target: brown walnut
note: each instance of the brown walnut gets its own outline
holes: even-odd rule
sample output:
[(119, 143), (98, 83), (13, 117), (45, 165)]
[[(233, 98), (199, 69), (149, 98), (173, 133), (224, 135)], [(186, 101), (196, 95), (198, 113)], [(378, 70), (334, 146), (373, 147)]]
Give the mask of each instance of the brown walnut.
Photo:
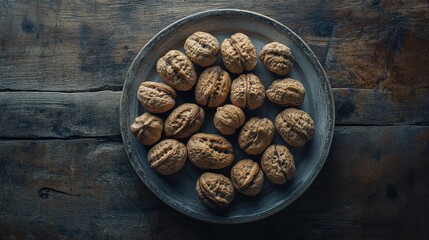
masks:
[(137, 94), (137, 97), (142, 107), (143, 107), (148, 111), (154, 113), (162, 113), (167, 111), (174, 107), (176, 94), (175, 90), (169, 86), (163, 83), (153, 82), (149, 81), (145, 81), (140, 84)]
[(234, 133), (239, 128), (244, 124), (245, 120), (245, 115), (243, 111), (238, 107), (234, 105), (230, 104), (220, 107), (218, 107), (216, 112), (214, 116), (214, 125), (216, 129), (220, 132), (225, 135), (230, 135)]
[(231, 179), (234, 186), (238, 191), (245, 195), (249, 196), (253, 196), (258, 194), (262, 189), (264, 181), (264, 175), (262, 171), (257, 163), (249, 159), (245, 159), (240, 161), (232, 167), (231, 172)]
[(163, 128), (163, 122), (161, 118), (150, 113), (147, 112), (136, 118), (134, 123), (130, 126), (131, 131), (143, 145), (152, 145), (160, 140)]
[(250, 71), (254, 69), (257, 63), (256, 50), (253, 44), (248, 36), (242, 33), (237, 33), (228, 38), (227, 38), (222, 42), (221, 49), (222, 58), (225, 68), (229, 71), (233, 73), (240, 74), (245, 71)]
[(177, 138), (182, 139), (180, 138), (185, 138), (191, 135), (196, 132), (201, 128), (204, 121), (205, 115), (204, 110), (196, 104), (190, 103), (185, 103), (176, 108), (167, 118), (165, 122), (164, 127), (165, 133), (167, 137)]
[(186, 91), (191, 89), (195, 84), (197, 80), (197, 75), (194, 66), (187, 56), (181, 52), (177, 50), (171, 50), (158, 60), (156, 66), (157, 71), (160, 75), (163, 80), (169, 85), (175, 89), (179, 91)]
[(276, 184), (281, 185), (286, 183), (290, 181), (294, 177), (296, 170), (295, 166), (294, 159), (288, 148), (282, 145), (270, 145), (265, 151), (262, 156), (261, 161), (261, 166), (265, 174), (270, 181)]
[(233, 104), (243, 109), (246, 108), (253, 110), (259, 108), (263, 104), (265, 97), (265, 89), (260, 79), (255, 75), (251, 73), (246, 74), (242, 74), (239, 76), (232, 82), (231, 89), (230, 99)]
[(293, 65), (294, 59), (291, 52), (290, 48), (283, 44), (276, 42), (272, 42), (265, 45), (262, 49), (259, 54), (259, 58), (263, 63), (268, 70), (275, 73), (279, 75), (284, 75), (290, 72)]
[(215, 134), (197, 133), (192, 136), (189, 140), (187, 144), (188, 156), (191, 162), (196, 166), (203, 169), (220, 169), (224, 168), (228, 166), (233, 162), (234, 158), (234, 154), (232, 145), (224, 138), (220, 136)]
[(195, 98), (197, 103), (204, 106), (212, 107), (216, 107), (221, 105), (226, 99), (228, 95), (230, 89), (231, 83), (231, 79), (228, 72), (224, 71), (220, 66), (212, 66), (214, 67), (207, 68), (202, 72), (197, 83), (195, 91)]
[(215, 37), (209, 33), (198, 31), (193, 34), (186, 39), (184, 47), (186, 55), (190, 58), (191, 61), (200, 66), (205, 67), (212, 65), (216, 62), (218, 53), (220, 48), (219, 43)]
[(276, 128), (284, 140), (289, 144), (293, 146), (298, 147), (303, 146), (307, 142), (313, 138), (315, 127), (314, 121), (311, 118), (307, 113), (301, 110), (294, 108), (288, 108), (278, 114), (275, 120), (275, 124)]
[(284, 107), (295, 106), (299, 106), (303, 102), (305, 95), (305, 89), (303, 85), (299, 81), (289, 78), (285, 78), (287, 79), (275, 80), (266, 91), (267, 98), (272, 102), (276, 104), (280, 105)]
[(187, 157), (187, 153), (186, 148), (184, 144), (174, 139), (166, 139), (157, 144), (149, 150), (148, 155), (148, 160), (151, 168), (164, 175), (168, 175), (176, 172), (180, 170), (184, 165)]
[(268, 146), (271, 142), (273, 138), (274, 134), (274, 125), (269, 119), (265, 118), (261, 119), (256, 117), (254, 117), (247, 121), (244, 125), (239, 135), (238, 140), (239, 146), (247, 153), (253, 155), (257, 155), (263, 152)]
[(230, 179), (221, 174), (207, 172), (202, 174), (199, 178), (196, 183), (196, 191), (199, 198), (207, 207), (217, 209), (226, 207), (230, 206), (234, 198), (235, 194), (235, 190), (233, 185)]

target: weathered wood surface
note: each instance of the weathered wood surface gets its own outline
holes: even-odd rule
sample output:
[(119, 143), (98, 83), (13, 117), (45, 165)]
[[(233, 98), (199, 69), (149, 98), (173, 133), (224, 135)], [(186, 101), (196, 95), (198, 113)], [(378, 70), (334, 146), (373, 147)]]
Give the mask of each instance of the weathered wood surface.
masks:
[[(98, 92), (68, 93), (48, 92), (0, 92), (0, 109), (8, 113), (0, 119), (0, 138), (59, 138), (82, 137), (120, 137), (118, 110), (121, 91), (100, 91)], [(416, 90), (413, 98), (399, 100), (390, 92), (386, 90), (370, 89), (347, 89), (337, 88), (333, 90), (336, 107), (336, 125), (386, 125), (409, 124), (429, 124), (429, 93)]]
[(364, 126), (337, 127), (330, 155), (322, 171), (311, 187), (293, 204), (279, 213), (261, 222), (231, 226), (221, 226), (202, 222), (188, 218), (159, 201), (141, 182), (129, 163), (121, 142), (98, 139), (0, 141), (0, 168), (2, 178), (0, 182), (1, 199), (0, 204), (0, 232), (3, 237), (11, 239), (83, 238), (146, 239), (221, 239), (240, 236), (252, 239), (284, 239), (285, 235), (299, 239), (348, 238), (366, 239), (371, 238), (393, 238), (416, 239), (428, 235), (429, 207), (426, 203), (429, 198), (429, 191), (423, 191), (429, 181), (428, 140), (429, 126)]
[[(287, 237), (302, 239), (427, 239), (429, 218), (429, 161), (429, 31), (428, 2), (424, 0), (396, 1), (367, 0), (363, 1), (203, 1), (188, 0), (184, 1), (68, 1), (64, 0), (38, 1), (2, 0), (0, 4), (0, 194), (0, 239), (86, 239), (91, 238), (136, 239), (283, 239)], [(261, 222), (232, 226), (220, 226), (201, 222), (182, 215), (164, 204), (149, 191), (139, 179), (129, 163), (119, 137), (118, 108), (120, 93), (127, 69), (140, 49), (152, 36), (172, 22), (193, 13), (209, 9), (238, 7), (258, 12), (273, 18), (288, 26), (305, 40), (316, 54), (326, 71), (332, 85), (336, 104), (336, 130), (329, 158), (313, 185), (293, 204), (281, 212)]]

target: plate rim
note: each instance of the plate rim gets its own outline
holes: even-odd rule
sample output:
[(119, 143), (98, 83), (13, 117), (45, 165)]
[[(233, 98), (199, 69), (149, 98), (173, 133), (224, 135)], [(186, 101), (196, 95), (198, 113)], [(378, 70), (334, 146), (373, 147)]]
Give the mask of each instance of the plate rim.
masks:
[[(235, 224), (252, 222), (266, 218), (282, 210), (292, 203), (304, 193), (312, 184), (320, 172), (327, 159), (332, 143), (335, 125), (335, 104), (333, 94), (328, 77), (320, 62), (314, 53), (301, 37), (300, 37), (288, 27), (274, 19), (259, 13), (247, 10), (228, 8), (223, 9), (215, 9), (198, 12), (184, 17), (168, 25), (151, 38), (142, 48), (136, 56), (128, 69), (121, 94), (119, 109), (119, 121), (122, 139), (128, 159), (136, 173), (146, 186), (162, 201), (174, 209), (186, 215), (199, 220), (213, 223), (228, 224)], [(223, 15), (236, 16), (240, 15), (250, 17), (256, 20), (262, 21), (274, 27), (275, 29), (291, 38), (294, 43), (298, 45), (314, 68), (317, 74), (321, 79), (321, 85), (323, 90), (328, 90), (325, 94), (331, 104), (327, 103), (328, 122), (330, 122), (328, 131), (328, 135), (324, 142), (325, 146), (320, 159), (316, 164), (316, 168), (310, 178), (303, 183), (299, 193), (294, 196), (288, 201), (284, 201), (265, 210), (257, 214), (249, 215), (241, 215), (233, 218), (217, 217), (208, 217), (197, 212), (186, 210), (179, 204), (172, 201), (158, 190), (145, 175), (143, 170), (137, 164), (138, 159), (131, 146), (131, 141), (126, 122), (126, 114), (124, 105), (127, 101), (127, 97), (125, 93), (130, 84), (130, 73), (137, 67), (144, 56), (146, 50), (153, 45), (156, 40), (161, 39), (175, 29), (190, 22), (206, 17), (219, 16)]]

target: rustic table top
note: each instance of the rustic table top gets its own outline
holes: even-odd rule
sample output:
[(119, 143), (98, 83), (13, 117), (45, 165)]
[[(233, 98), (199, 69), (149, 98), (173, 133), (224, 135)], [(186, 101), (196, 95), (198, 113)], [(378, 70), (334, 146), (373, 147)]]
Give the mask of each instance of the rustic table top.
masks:
[[(226, 238), (269, 239), (283, 239), (287, 237), (303, 239), (341, 238), (348, 239), (380, 238), (427, 239), (429, 235), (429, 26), (428, 4), (427, 0), (391, 1), (370, 0), (364, 1), (209, 1), (98, 1), (28, 1), (4, 0), (0, 3), (0, 181), (0, 237), (7, 239), (107, 238), (120, 239), (222, 239)], [(120, 137), (118, 109), (122, 87), (128, 67), (142, 46), (162, 28), (187, 15), (208, 9), (237, 7), (267, 15), (288, 26), (306, 41), (319, 58), (331, 82), (336, 103), (336, 128), (330, 154), (323, 169), (310, 188), (286, 209), (262, 221), (238, 225), (217, 225), (198, 221), (181, 214), (162, 202), (146, 188), (129, 163)]]

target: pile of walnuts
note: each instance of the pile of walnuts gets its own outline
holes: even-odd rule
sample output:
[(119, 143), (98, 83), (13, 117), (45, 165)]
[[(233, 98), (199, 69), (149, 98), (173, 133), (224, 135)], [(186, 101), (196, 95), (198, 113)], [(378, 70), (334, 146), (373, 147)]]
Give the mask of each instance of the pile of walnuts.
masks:
[[(229, 178), (219, 173), (207, 172), (203, 173), (196, 182), (196, 191), (201, 201), (210, 208), (220, 208), (228, 206), (232, 203), (236, 190), (245, 195), (250, 196), (257, 195), (262, 189), (265, 175), (273, 184), (283, 185), (292, 179), (296, 171), (293, 157), (287, 147), (282, 145), (271, 145), (275, 129), (290, 146), (300, 147), (313, 138), (315, 125), (310, 116), (305, 112), (296, 108), (304, 101), (305, 88), (299, 81), (289, 78), (274, 81), (266, 91), (259, 77), (249, 72), (253, 70), (258, 62), (256, 50), (249, 37), (242, 33), (237, 33), (224, 40), (220, 46), (216, 38), (209, 33), (196, 32), (187, 38), (184, 47), (186, 55), (178, 50), (171, 50), (158, 60), (156, 69), (165, 83), (145, 81), (139, 87), (137, 97), (142, 107), (146, 109), (145, 113), (137, 117), (130, 130), (143, 145), (154, 145), (150, 150), (147, 157), (151, 168), (163, 175), (172, 174), (180, 170), (188, 158), (196, 167), (207, 170), (216, 170), (226, 168), (234, 162), (233, 145), (225, 138), (217, 134), (197, 133), (201, 128), (205, 119), (204, 107), (218, 107), (213, 120), (216, 129), (223, 135), (232, 135), (241, 128), (238, 138), (238, 144), (243, 151), (250, 155), (262, 155), (260, 164), (250, 159), (242, 159), (232, 167)], [(279, 75), (287, 75), (293, 66), (294, 60), (290, 49), (285, 45), (275, 41), (264, 46), (258, 56), (268, 70)], [(276, 116), (274, 123), (266, 118), (253, 117), (247, 120), (243, 109), (253, 110), (262, 106), (266, 97), (275, 104), (286, 108)], [(167, 112), (175, 106), (176, 91), (188, 91), (195, 86), (195, 103), (184, 103), (173, 110), (164, 121), (154, 114)], [(218, 66), (212, 66), (216, 61), (220, 50), (225, 70)], [(206, 68), (198, 77), (193, 64)], [(240, 75), (232, 81), (229, 72)], [(229, 95), (232, 104), (223, 105)], [(167, 139), (161, 140), (163, 129)], [(186, 145), (180, 141), (189, 137)]]

